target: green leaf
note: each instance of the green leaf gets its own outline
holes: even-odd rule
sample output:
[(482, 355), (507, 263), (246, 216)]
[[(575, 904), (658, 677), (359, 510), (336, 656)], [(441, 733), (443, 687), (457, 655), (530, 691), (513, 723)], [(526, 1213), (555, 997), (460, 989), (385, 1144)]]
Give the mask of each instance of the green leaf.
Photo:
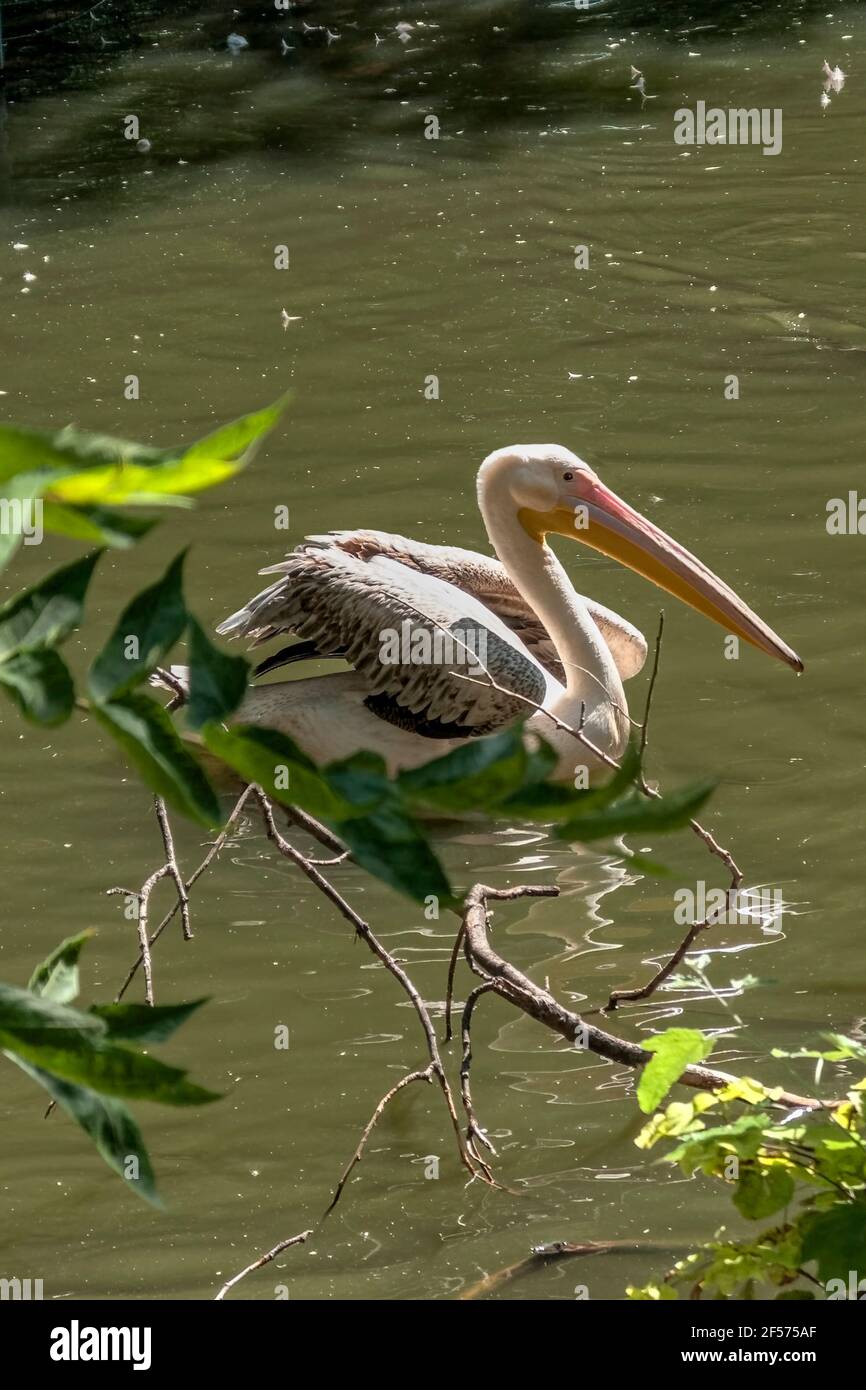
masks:
[(103, 507), (77, 507), (46, 501), (43, 507), (43, 523), (46, 530), (85, 542), (126, 549), (131, 547), (158, 524), (159, 519), (128, 515), (117, 510)]
[(252, 413), (216, 430), (195, 443), (188, 449), (185, 456), (186, 460), (196, 460), (200, 458), (213, 458), (249, 461), (251, 446), (258, 444), (279, 420), (290, 402), (291, 392), (285, 394), (271, 405), (257, 412)]
[(74, 1045), (84, 1032), (97, 1039), (106, 1034), (106, 1025), (101, 1020), (30, 990), (0, 983), (0, 1029), (12, 1032), (22, 1030), (28, 1035), (42, 1033), (51, 1035), (65, 1044)]
[(327, 820), (341, 819), (353, 814), (353, 805), (330, 786), (322, 773), (290, 737), (275, 730), (241, 724), (225, 730), (220, 724), (211, 723), (200, 730), (206, 748), (242, 776), (245, 781), (259, 784), (267, 794), (283, 804), (298, 806), (317, 818)]
[(162, 578), (138, 594), (125, 608), (112, 634), (92, 666), (87, 680), (92, 700), (102, 703), (123, 695), (148, 676), (180, 638), (187, 624), (187, 614), (183, 596), (182, 570), (186, 552), (182, 551), (171, 563)]
[(190, 616), (188, 626), (190, 648), (189, 697), (186, 707), (189, 725), (195, 729), (211, 721), (221, 722), (238, 707), (247, 689), (249, 664), (244, 657), (225, 654), (212, 644), (197, 621)]
[(789, 1051), (777, 1048), (771, 1050), (772, 1057), (796, 1060), (801, 1059), (818, 1059), (836, 1062), (848, 1060), (853, 1058), (862, 1061), (866, 1061), (866, 1047), (858, 1041), (839, 1034), (826, 1033), (822, 1035), (835, 1044), (833, 1048), (828, 1050), (800, 1049), (796, 1051)]
[(0, 1047), (51, 1074), (102, 1093), (121, 1097), (151, 1100), (174, 1105), (199, 1104), (218, 1099), (216, 1094), (186, 1080), (186, 1072), (111, 1041), (107, 1021), (91, 1013), (84, 1013), (31, 992), (0, 983)]
[(97, 551), (55, 571), (35, 585), (15, 595), (0, 607), (0, 660), (12, 653), (41, 650), (55, 646), (65, 639), (81, 622), (84, 598), (101, 551)]
[(72, 678), (64, 662), (54, 650), (23, 651), (19, 654), (10, 656), (0, 663), (0, 685), (18, 706), (22, 714), (30, 721), (43, 726), (53, 726), (66, 720), (72, 711), (75, 697)]
[(443, 906), (454, 902), (453, 893), (440, 863), (425, 837), (395, 799), (394, 803), (380, 808), (366, 815), (334, 823), (333, 828), (352, 853), (357, 862), (378, 878), (418, 902), (435, 895)]
[(685, 1135), (678, 1146), (668, 1155), (671, 1161), (680, 1163), (687, 1172), (692, 1172), (698, 1166), (707, 1165), (711, 1167), (720, 1162), (730, 1153), (734, 1153), (741, 1159), (749, 1160), (755, 1158), (763, 1143), (765, 1134), (772, 1129), (772, 1119), (766, 1112), (743, 1114), (735, 1121), (698, 1132)]
[(649, 1284), (643, 1287), (628, 1286), (626, 1292), (629, 1299), (637, 1301), (677, 1301), (678, 1293), (668, 1284), (661, 1284)]
[(554, 822), (583, 817), (609, 806), (630, 789), (640, 771), (640, 756), (636, 744), (630, 743), (618, 769), (610, 779), (595, 787), (582, 789), (560, 782), (530, 783), (507, 800), (502, 807), (503, 811), (525, 819)]
[(39, 430), (4, 424), (0, 428), (0, 479), (7, 479), (25, 472), (42, 475), (44, 482), (77, 472), (84, 467), (96, 469), (104, 465), (122, 466), (128, 463), (155, 464), (177, 455), (177, 451), (159, 449), (84, 431), (68, 426), (58, 431)]
[(379, 755), (363, 752), (327, 766), (323, 771), (331, 788), (351, 804), (353, 814), (349, 819), (330, 821), (331, 826), (352, 852), (357, 862), (378, 878), (417, 901), (434, 895), (446, 906), (454, 901), (451, 889), (440, 863), (423, 832), (416, 824), (402, 799), (400, 786), (388, 780), (385, 762)]
[(37, 507), (44, 481), (35, 474), (24, 474), (6, 479), (0, 488), (0, 569), (4, 568), (15, 552), (25, 535), (33, 537), (32, 543), (37, 543), (41, 538), (41, 521)]
[(866, 1250), (866, 1197), (860, 1195), (853, 1201), (840, 1201), (826, 1212), (806, 1217), (802, 1252), (804, 1261), (816, 1261), (819, 1279), (826, 1283), (829, 1279), (841, 1279), (847, 1283), (851, 1270), (865, 1278), (864, 1257)]
[(184, 814), (210, 828), (217, 826), (221, 820), (220, 807), (215, 793), (198, 762), (181, 741), (166, 711), (155, 701), (141, 694), (133, 693), (109, 703), (92, 707), (94, 716), (120, 745), (127, 757), (149, 787)]
[(743, 1216), (751, 1220), (763, 1219), (788, 1205), (794, 1196), (795, 1184), (790, 1171), (781, 1163), (751, 1165), (742, 1168), (733, 1199), (734, 1204)]
[(186, 1080), (186, 1072), (132, 1049), (82, 1037), (63, 1046), (48, 1033), (28, 1033), (23, 1030), (0, 1029), (0, 1047), (54, 1075), (104, 1094), (130, 1099), (146, 1100), (179, 1106), (203, 1104), (218, 1099), (218, 1095)]
[(714, 1093), (714, 1101), (721, 1103), (726, 1103), (733, 1100), (741, 1100), (751, 1105), (761, 1104), (767, 1100), (777, 1100), (782, 1093), (781, 1088), (769, 1088), (749, 1077), (736, 1077)]
[(653, 1055), (640, 1074), (637, 1089), (637, 1097), (641, 1110), (648, 1114), (655, 1109), (687, 1067), (706, 1058), (713, 1049), (713, 1041), (696, 1030), (681, 1028), (671, 1028), (656, 1037), (643, 1041), (642, 1046)]
[(571, 820), (555, 832), (558, 838), (568, 841), (589, 841), (637, 832), (660, 832), (679, 828), (689, 823), (705, 803), (716, 786), (716, 782), (706, 781), (667, 794), (662, 798), (649, 800), (634, 792), (604, 809)]
[(207, 458), (190, 459), (181, 457), (156, 464), (143, 466), (132, 464), (94, 468), (53, 481), (47, 494), (51, 501), (78, 506), (98, 505), (111, 507), (119, 505), (138, 506), (184, 505), (186, 494), (197, 492), (216, 485), (231, 477), (241, 469), (243, 463)]
[(427, 808), (458, 812), (477, 807), (489, 809), (516, 790), (523, 782), (528, 764), (522, 726), (518, 726), (482, 739), (466, 741), (463, 745), (420, 767), (402, 772), (397, 779), (400, 790), (411, 803)]
[(716, 1094), (705, 1092), (698, 1092), (690, 1102), (672, 1102), (665, 1109), (654, 1114), (644, 1126), (634, 1141), (636, 1146), (642, 1149), (649, 1149), (662, 1138), (678, 1137), (692, 1131), (701, 1131), (705, 1129), (705, 1123), (699, 1117), (716, 1104)]
[(202, 999), (188, 1003), (164, 1006), (151, 1006), (135, 1004), (113, 1004), (92, 1006), (89, 1012), (105, 1023), (108, 1037), (115, 1041), (134, 1041), (140, 1043), (160, 1043), (170, 1038), (180, 1025), (207, 1001)]
[(91, 928), (77, 935), (63, 940), (55, 949), (34, 971), (28, 985), (28, 990), (37, 995), (61, 1004), (68, 1003), (76, 997), (79, 991), (78, 959), (85, 944), (95, 934)]
[[(273, 405), (221, 428), (186, 449), (148, 451), (116, 441), (101, 440), (84, 469), (53, 480), (49, 492), (50, 500), (77, 505), (162, 505), (185, 494), (194, 493), (222, 482), (239, 472), (252, 456), (252, 448), (276, 423), (288, 403), (288, 395)], [(94, 460), (107, 454), (109, 461), (100, 464)]]
[[(128, 1182), (136, 1194), (157, 1207), (162, 1205), (157, 1194), (153, 1170), (140, 1130), (126, 1107), (120, 1101), (100, 1096), (88, 1089), (57, 1078), (12, 1053), (6, 1053), (22, 1070), (46, 1089), (54, 1101), (74, 1119), (91, 1139), (107, 1164)], [(135, 1160), (136, 1177), (126, 1176), (134, 1170), (130, 1160)]]

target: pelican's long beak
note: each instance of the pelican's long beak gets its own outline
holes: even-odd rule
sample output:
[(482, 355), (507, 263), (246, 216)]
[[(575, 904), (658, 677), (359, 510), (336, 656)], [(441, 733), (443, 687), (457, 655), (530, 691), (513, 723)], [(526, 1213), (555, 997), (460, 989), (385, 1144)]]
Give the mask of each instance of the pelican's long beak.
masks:
[(627, 504), (589, 472), (577, 476), (574, 512), (562, 506), (547, 514), (532, 513), (536, 530), (550, 530), (583, 542), (632, 569), (747, 642), (801, 672), (805, 667), (796, 653), (717, 576), (685, 548)]

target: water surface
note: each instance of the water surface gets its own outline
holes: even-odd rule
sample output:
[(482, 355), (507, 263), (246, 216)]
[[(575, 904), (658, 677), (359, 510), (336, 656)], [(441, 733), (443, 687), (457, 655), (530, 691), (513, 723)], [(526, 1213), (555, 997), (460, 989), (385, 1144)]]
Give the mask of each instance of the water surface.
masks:
[[(211, 625), (240, 604), (287, 545), (273, 509), (289, 505), (292, 542), (309, 532), (365, 525), (484, 550), (473, 473), (494, 446), (555, 439), (584, 456), (613, 487), (728, 578), (806, 660), (802, 678), (749, 649), (726, 661), (723, 633), (671, 601), (653, 718), (650, 771), (666, 786), (711, 772), (722, 780), (707, 821), (742, 863), (747, 883), (781, 888), (788, 908), (779, 923), (717, 929), (706, 939), (708, 984), (684, 981), (617, 1017), (623, 1035), (639, 1038), (673, 1020), (718, 1032), (717, 1061), (808, 1090), (809, 1075), (767, 1053), (860, 1026), (866, 982), (856, 871), (862, 859), (862, 539), (826, 535), (826, 501), (860, 485), (865, 315), (862, 9), (849, 5), (769, 32), (668, 32), (599, 23), (551, 41), (509, 95), (508, 121), (471, 116), (471, 87), (442, 115), (439, 141), (423, 139), (423, 53), (400, 60), (412, 71), (412, 100), (404, 110), (346, 100), (344, 141), (304, 151), (310, 130), (327, 145), (329, 109), (272, 71), (256, 45), (233, 61), (206, 36), (119, 59), (102, 86), (43, 94), (8, 110), (2, 265), (2, 403), (10, 419), (36, 424), (69, 422), (158, 443), (193, 437), (294, 387), (292, 415), (250, 470), (100, 569), (89, 642), (107, 629), (121, 602), (190, 539), (190, 600)], [(412, 1009), (327, 903), (246, 823), (194, 894), (194, 942), (167, 933), (154, 956), (159, 1001), (211, 997), (166, 1053), (227, 1098), (202, 1112), (139, 1109), (168, 1208), (157, 1214), (134, 1202), (65, 1118), (44, 1119), (29, 1082), (3, 1070), (3, 1271), (45, 1278), (46, 1297), (204, 1297), (274, 1242), (314, 1223), (380, 1094), (425, 1055)], [(642, 1240), (656, 1249), (541, 1270), (499, 1297), (571, 1299), (576, 1283), (614, 1299), (732, 1216), (724, 1192), (650, 1163), (631, 1143), (640, 1123), (629, 1074), (581, 1054), (488, 998), (476, 1012), (474, 1096), (501, 1153), (497, 1171), (515, 1194), (465, 1185), (437, 1094), (419, 1087), (389, 1110), (339, 1208), (316, 1239), (240, 1285), (233, 1297), (268, 1298), (285, 1282), (293, 1298), (447, 1298), (550, 1239)], [(19, 984), (61, 936), (98, 927), (84, 967), (85, 998), (110, 998), (134, 954), (134, 930), (106, 888), (139, 884), (161, 856), (148, 801), (93, 729), (79, 722), (52, 734), (25, 727), (4, 707), (2, 978)], [(671, 879), (643, 876), (621, 851), (573, 850), (523, 827), (440, 831), (438, 848), (457, 883), (558, 882), (561, 899), (496, 912), (497, 948), (572, 1006), (602, 1004), (612, 986), (641, 981), (678, 939), (672, 896), (678, 886), (726, 878), (692, 835), (635, 844), (671, 866)], [(332, 875), (433, 1002), (443, 999), (452, 930), (345, 865)], [(697, 102), (783, 109), (783, 152), (673, 144), (673, 110)], [(654, 633), (661, 596), (613, 563), (560, 542), (557, 549), (580, 587)], [(151, 110), (152, 156), (117, 143), (116, 123), (141, 63), (165, 105)], [(296, 102), (300, 147), (268, 148), (249, 131)], [(3, 575), (8, 591), (72, 552), (53, 537)], [(189, 47), (201, 87), (245, 96), (183, 112)], [(854, 74), (826, 109), (819, 105), (824, 57)], [(176, 826), (184, 865), (197, 863), (199, 833)], [(629, 89), (631, 64), (646, 73), (648, 100)], [(140, 375), (141, 400), (123, 399), (126, 374)], [(275, 245), (290, 247), (291, 269), (274, 270)], [(273, 1048), (277, 1024), (291, 1031), (289, 1052)], [(589, 247), (589, 270), (574, 268), (574, 246)], [(424, 1179), (427, 1156), (440, 1156), (439, 1180)], [(629, 690), (639, 716), (646, 686), (642, 677)], [(739, 376), (739, 400), (723, 395), (728, 374)], [(439, 377), (439, 400), (424, 399), (429, 375)]]

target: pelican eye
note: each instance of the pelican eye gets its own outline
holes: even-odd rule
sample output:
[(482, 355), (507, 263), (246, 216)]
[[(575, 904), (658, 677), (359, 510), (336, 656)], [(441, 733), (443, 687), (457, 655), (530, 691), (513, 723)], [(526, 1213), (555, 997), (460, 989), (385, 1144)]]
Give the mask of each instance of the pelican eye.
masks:
[(573, 472), (565, 472), (563, 475), (563, 481), (572, 481), (574, 476)]

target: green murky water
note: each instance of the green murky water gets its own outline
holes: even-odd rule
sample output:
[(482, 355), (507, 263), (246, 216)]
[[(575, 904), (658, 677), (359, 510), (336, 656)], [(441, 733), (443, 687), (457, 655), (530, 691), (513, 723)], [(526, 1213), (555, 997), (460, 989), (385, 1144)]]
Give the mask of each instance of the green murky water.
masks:
[[(376, 106), (276, 78), (254, 45), (234, 60), (186, 34), (182, 54), (170, 42), (118, 60), (100, 86), (44, 96), (7, 111), (0, 385), (8, 418), (36, 424), (67, 421), (161, 443), (195, 435), (294, 386), (292, 418), (250, 470), (103, 568), (94, 598), (100, 624), (181, 544), (192, 539), (190, 598), (212, 624), (254, 590), (257, 568), (282, 554), (273, 507), (290, 506), (292, 539), (332, 527), (371, 526), (484, 549), (472, 480), (483, 455), (511, 441), (559, 440), (590, 460), (607, 482), (728, 578), (806, 659), (801, 679), (750, 649), (728, 662), (721, 632), (671, 601), (654, 715), (651, 770), (665, 784), (715, 771), (723, 781), (707, 821), (743, 864), (747, 883), (781, 888), (787, 906), (780, 922), (718, 929), (706, 940), (708, 985), (683, 982), (617, 1018), (624, 1036), (640, 1038), (672, 1019), (718, 1032), (717, 1061), (806, 1088), (808, 1076), (767, 1052), (856, 1027), (866, 1011), (866, 968), (857, 874), (862, 857), (862, 538), (827, 536), (826, 501), (862, 484), (860, 441), (866, 342), (863, 7), (850, 6), (751, 36), (696, 28), (682, 35), (595, 21), (533, 53), (537, 68), (508, 89), (508, 122), (473, 112), (471, 51), (461, 100), (442, 108), (440, 140), (423, 140), (425, 34), (407, 55), (351, 33), (366, 96), (392, 81), (378, 50), (414, 73), (410, 103)], [(412, 1009), (332, 910), (270, 847), (256, 824), (245, 824), (194, 895), (194, 942), (167, 933), (154, 956), (158, 1000), (212, 999), (165, 1053), (228, 1097), (201, 1113), (139, 1107), (168, 1208), (155, 1214), (133, 1201), (65, 1118), (44, 1120), (30, 1084), (5, 1067), (1, 1102), (3, 1274), (45, 1278), (46, 1297), (207, 1297), (260, 1252), (315, 1221), (378, 1096), (425, 1055)], [(523, 1298), (617, 1297), (730, 1216), (720, 1192), (650, 1164), (631, 1143), (640, 1123), (629, 1079), (486, 999), (476, 1014), (474, 1092), (501, 1155), (496, 1171), (516, 1194), (465, 1185), (438, 1094), (419, 1088), (390, 1109), (340, 1207), (319, 1236), (239, 1286), (233, 1297), (374, 1298), (448, 1298), (550, 1239), (643, 1240), (657, 1249), (542, 1270), (499, 1295)], [(161, 851), (147, 801), (93, 730), (80, 725), (46, 736), (2, 710), (2, 978), (18, 983), (61, 936), (98, 927), (84, 970), (86, 998), (110, 998), (134, 955), (134, 930), (105, 889), (141, 883)], [(689, 834), (650, 846), (675, 872), (670, 880), (641, 877), (622, 855), (572, 851), (520, 826), (442, 834), (439, 849), (458, 883), (558, 882), (562, 898), (496, 913), (497, 947), (570, 1004), (601, 1004), (612, 986), (640, 981), (676, 942), (674, 889), (725, 876)], [(407, 964), (428, 1000), (442, 1000), (452, 931), (345, 866), (333, 878)], [(673, 110), (697, 102), (783, 109), (784, 150), (674, 145)], [(654, 632), (659, 595), (615, 564), (563, 544), (559, 550), (580, 587)], [(116, 132), (143, 67), (165, 107), (150, 107), (151, 157), (136, 156)], [(305, 157), (256, 146), (293, 101)], [(4, 578), (8, 590), (68, 553), (56, 540), (22, 554)], [(825, 109), (819, 103), (824, 57), (853, 74)], [(177, 825), (183, 864), (198, 862), (200, 835)], [(211, 105), (184, 109), (185, 74), (192, 71)], [(648, 100), (629, 90), (629, 64), (645, 72)], [(126, 374), (140, 375), (141, 400), (123, 400)], [(290, 246), (291, 270), (272, 268), (276, 244)], [(208, 138), (231, 145), (237, 150), (205, 160)], [(276, 1025), (290, 1028), (289, 1052), (274, 1050)], [(574, 246), (589, 246), (589, 270), (574, 269)], [(724, 399), (727, 374), (739, 376), (740, 400)], [(440, 400), (424, 399), (427, 375), (439, 376)], [(428, 1155), (440, 1156), (439, 1180), (425, 1179)], [(629, 696), (640, 712), (644, 681)]]

